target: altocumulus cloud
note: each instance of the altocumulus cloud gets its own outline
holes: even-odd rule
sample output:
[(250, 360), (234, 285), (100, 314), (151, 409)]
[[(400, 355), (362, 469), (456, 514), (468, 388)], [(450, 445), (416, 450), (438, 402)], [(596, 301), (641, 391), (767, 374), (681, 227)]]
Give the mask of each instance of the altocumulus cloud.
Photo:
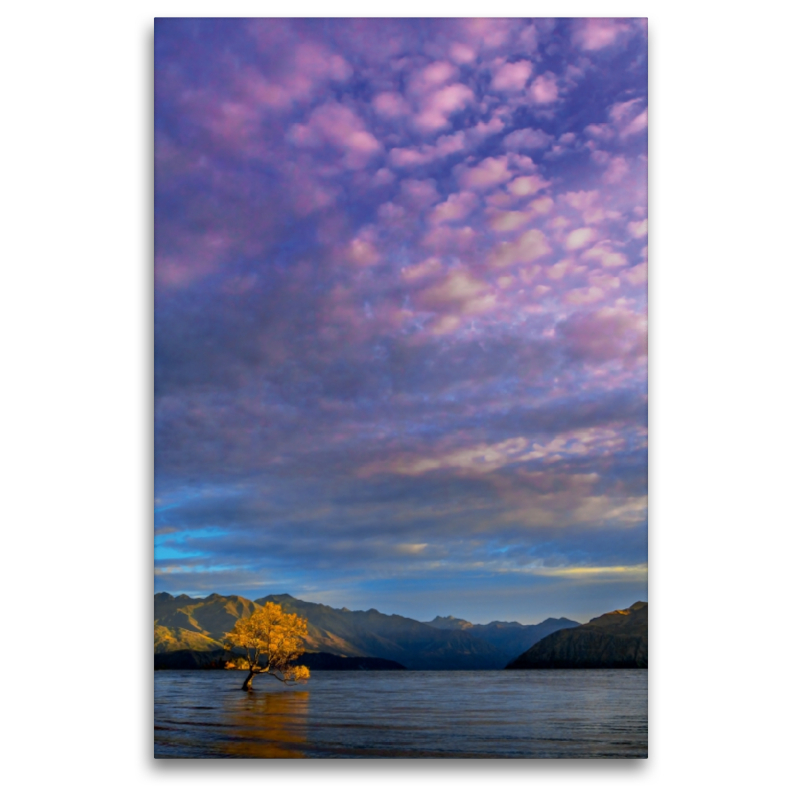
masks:
[(303, 598), (428, 617), (441, 613), (536, 620), (553, 613), (585, 618), (645, 596), (647, 550), (647, 296), (647, 91), (645, 22), (633, 20), (157, 20), (156, 27), (156, 588), (193, 593), (290, 591)]

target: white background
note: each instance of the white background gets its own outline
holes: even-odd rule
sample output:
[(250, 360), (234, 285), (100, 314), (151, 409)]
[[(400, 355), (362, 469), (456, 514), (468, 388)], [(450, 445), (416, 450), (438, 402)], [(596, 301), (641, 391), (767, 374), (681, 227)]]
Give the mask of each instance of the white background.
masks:
[[(797, 757), (798, 379), (798, 13), (794, 4), (733, 4), (689, 2), (522, 2), (277, 4), (249, 2), (77, 2), (7, 6), (2, 25), (2, 191), (2, 447), (3, 529), (3, 785), (6, 796), (165, 797), (187, 793), (231, 797), (399, 797), (538, 795), (604, 798), (636, 793), (650, 797), (786, 797), (797, 790), (791, 767)], [(156, 16), (270, 16), (287, 10), (294, 15), (650, 16), (651, 573), (650, 759), (645, 762), (303, 762), (153, 762), (152, 757), (152, 207), (152, 18)]]

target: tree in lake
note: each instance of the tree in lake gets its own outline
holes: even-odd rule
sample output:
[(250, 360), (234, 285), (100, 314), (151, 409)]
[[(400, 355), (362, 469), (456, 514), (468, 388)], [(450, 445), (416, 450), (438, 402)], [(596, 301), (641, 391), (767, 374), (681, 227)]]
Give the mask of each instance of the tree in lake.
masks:
[(292, 664), (304, 651), (301, 638), (307, 634), (307, 620), (296, 615), (285, 613), (280, 605), (268, 602), (263, 607), (257, 608), (250, 617), (238, 619), (232, 631), (225, 635), (225, 648), (243, 652), (249, 673), (241, 689), (251, 691), (254, 675), (265, 672), (283, 683), (291, 685), (307, 681), (311, 674), (307, 667)]

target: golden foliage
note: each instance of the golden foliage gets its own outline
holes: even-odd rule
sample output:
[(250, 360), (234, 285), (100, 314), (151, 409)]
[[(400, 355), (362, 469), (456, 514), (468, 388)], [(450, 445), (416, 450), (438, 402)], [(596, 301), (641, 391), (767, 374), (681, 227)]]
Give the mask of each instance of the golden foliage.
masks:
[(225, 646), (230, 649), (243, 650), (247, 665), (251, 673), (267, 672), (283, 682), (299, 683), (308, 680), (310, 673), (307, 667), (292, 665), (293, 661), (303, 653), (302, 637), (307, 634), (308, 621), (295, 614), (285, 613), (280, 605), (268, 602), (264, 607), (256, 608), (250, 617), (238, 619), (232, 631), (225, 635)]
[(307, 666), (298, 665), (296, 666), (289, 667), (287, 671), (287, 675), (292, 682), (306, 682), (310, 677), (310, 672)]

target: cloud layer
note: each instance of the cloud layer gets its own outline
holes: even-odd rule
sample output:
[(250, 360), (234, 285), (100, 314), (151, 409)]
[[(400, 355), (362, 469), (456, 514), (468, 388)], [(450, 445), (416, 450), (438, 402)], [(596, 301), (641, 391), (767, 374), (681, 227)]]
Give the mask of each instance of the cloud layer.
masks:
[(647, 342), (647, 104), (646, 25), (630, 20), (158, 20), (156, 24), (156, 588), (193, 593), (285, 590), (309, 599), (414, 614), (496, 614), (533, 621), (554, 612), (587, 616), (642, 598), (646, 589)]

